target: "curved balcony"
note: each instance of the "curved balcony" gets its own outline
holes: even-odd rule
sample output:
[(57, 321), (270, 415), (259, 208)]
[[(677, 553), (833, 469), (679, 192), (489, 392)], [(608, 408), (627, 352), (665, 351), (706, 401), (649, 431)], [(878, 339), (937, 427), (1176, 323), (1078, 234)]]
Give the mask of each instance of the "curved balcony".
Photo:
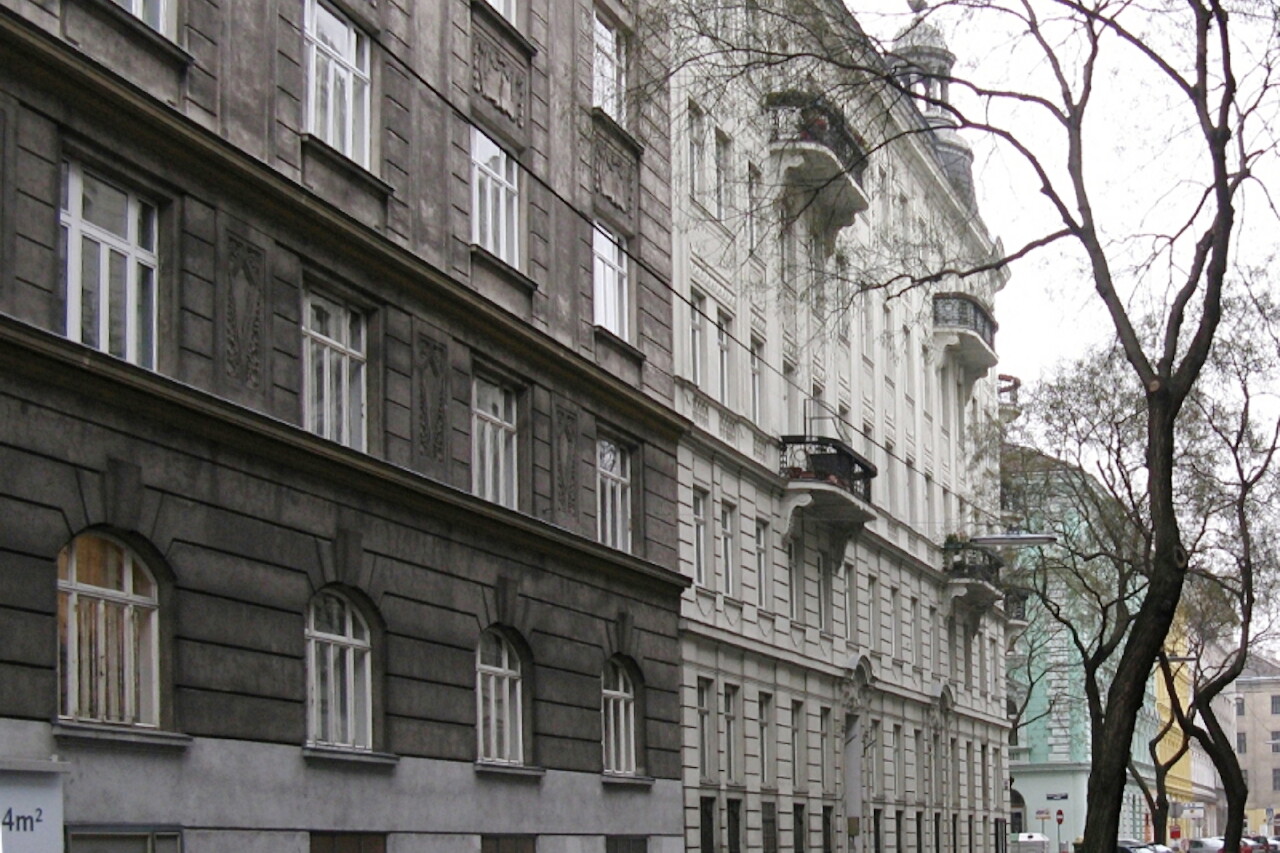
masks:
[(948, 580), (948, 592), (953, 607), (958, 605), (975, 614), (984, 612), (1005, 596), (1000, 586), (999, 571), (1003, 563), (996, 555), (980, 547), (963, 542), (949, 542), (944, 547), (944, 570)]
[(852, 224), (857, 213), (867, 209), (868, 200), (862, 186), (862, 178), (866, 163), (865, 152), (850, 131), (841, 112), (820, 96), (798, 91), (776, 92), (765, 98), (764, 109), (769, 119), (771, 150), (780, 157), (781, 172), (786, 182), (800, 189), (814, 193), (835, 229)]
[(878, 474), (875, 466), (839, 439), (822, 436), (782, 436), (780, 442), (781, 459), (780, 474), (788, 480), (787, 489), (803, 499), (796, 502), (803, 507), (808, 518), (859, 527), (876, 517), (871, 507), (870, 482)]
[(944, 293), (933, 296), (933, 315), (935, 336), (945, 337), (944, 346), (954, 351), (960, 363), (976, 375), (983, 375), (998, 362), (994, 344), (994, 338), (998, 325), (984, 306), (974, 297), (961, 293)]

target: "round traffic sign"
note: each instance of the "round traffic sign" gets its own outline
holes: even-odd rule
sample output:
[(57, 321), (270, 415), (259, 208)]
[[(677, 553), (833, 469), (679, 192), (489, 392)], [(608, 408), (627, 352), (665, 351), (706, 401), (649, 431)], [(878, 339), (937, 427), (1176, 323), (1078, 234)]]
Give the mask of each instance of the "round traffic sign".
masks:
[(1058, 809), (1056, 813), (1056, 820), (1057, 824), (1061, 825), (1064, 820), (1064, 813), (1062, 809)]

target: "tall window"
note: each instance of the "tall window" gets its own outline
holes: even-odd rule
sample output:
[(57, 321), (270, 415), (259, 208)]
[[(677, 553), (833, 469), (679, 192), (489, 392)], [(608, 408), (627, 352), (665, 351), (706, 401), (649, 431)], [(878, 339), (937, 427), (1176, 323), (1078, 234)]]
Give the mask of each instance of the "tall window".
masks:
[(306, 429), (323, 437), (360, 450), (365, 448), (365, 396), (366, 332), (363, 314), (331, 298), (315, 293), (308, 293), (306, 299), (302, 330), (304, 342), (304, 425)]
[(488, 4), (499, 12), (505, 18), (513, 22), (515, 21), (516, 13), (516, 0), (487, 0)]
[(156, 727), (159, 723), (158, 591), (153, 576), (132, 552), (111, 539), (87, 533), (77, 537), (58, 553), (59, 714), (62, 718), (101, 723)]
[(692, 499), (693, 543), (694, 582), (700, 586), (706, 586), (708, 582), (707, 573), (707, 520), (706, 516), (708, 500), (708, 495), (706, 491), (694, 488)]
[(808, 846), (807, 831), (807, 824), (805, 814), (805, 807), (803, 803), (793, 803), (793, 841), (795, 853), (807, 853)]
[(738, 553), (736, 538), (736, 507), (728, 502), (722, 502), (719, 523), (719, 532), (722, 567), (722, 589), (725, 595), (732, 596), (737, 595), (738, 579)]
[(615, 120), (621, 122), (623, 118), (625, 83), (625, 43), (622, 35), (616, 27), (602, 17), (598, 9), (594, 15), (593, 105), (598, 107)]
[(622, 664), (614, 659), (606, 662), (603, 677), (602, 704), (604, 772), (614, 774), (636, 774), (637, 768), (636, 725), (635, 712), (636, 700), (635, 687), (631, 678)]
[(517, 503), (517, 395), (514, 390), (477, 376), (473, 386), (472, 455), (473, 492), (478, 496), (513, 509)]
[(714, 169), (714, 211), (716, 218), (722, 221), (728, 217), (731, 204), (730, 171), (732, 167), (732, 146), (730, 138), (722, 131), (717, 129), (715, 134)]
[(83, 168), (77, 160), (62, 163), (61, 243), (65, 262), (66, 309), (65, 330), (67, 338), (149, 369), (155, 366), (156, 332), (157, 215), (156, 206), (127, 189), (110, 182)]
[(691, 101), (688, 104), (688, 166), (690, 178), (690, 191), (693, 198), (700, 198), (704, 191), (706, 150), (706, 115), (698, 105)]
[(830, 708), (823, 707), (819, 709), (819, 740), (821, 779), (821, 786), (824, 791), (834, 790), (834, 745), (832, 727), (832, 713)]
[(611, 547), (626, 551), (631, 547), (631, 505), (630, 501), (631, 475), (630, 454), (627, 449), (611, 439), (602, 438), (597, 441), (597, 524), (599, 541)]
[[(1280, 715), (1280, 695), (1271, 695), (1270, 697), (1271, 713), (1274, 715)], [(1239, 712), (1241, 715), (1243, 712), (1243, 699), (1240, 699)]]
[(758, 247), (760, 236), (760, 227), (759, 218), (761, 214), (761, 189), (763, 178), (760, 168), (753, 163), (749, 163), (747, 169), (747, 227), (748, 249), (753, 255)]
[(761, 853), (778, 853), (777, 805), (774, 801), (762, 801), (761, 806), (762, 840)]
[(793, 701), (791, 707), (791, 756), (793, 788), (799, 789), (805, 786), (807, 775), (807, 730), (804, 705), (803, 701)]
[(627, 261), (624, 238), (616, 235), (602, 224), (596, 222), (593, 232), (595, 323), (625, 340), (629, 335), (629, 291)]
[(691, 381), (697, 386), (701, 386), (703, 379), (704, 341), (703, 331), (705, 322), (706, 302), (705, 295), (695, 292), (691, 293), (690, 302), (690, 365)]
[(817, 562), (817, 604), (820, 630), (826, 633), (831, 633), (833, 625), (833, 605), (832, 601), (833, 589), (833, 572), (828, 569), (826, 556), (819, 552), (816, 556)]
[(724, 688), (725, 759), (725, 770), (727, 781), (739, 781), (742, 776), (741, 734), (741, 711), (740, 688), (736, 685), (726, 684)]
[(172, 27), (169, 18), (171, 14), (172, 3), (167, 0), (115, 0), (116, 3), (152, 28), (162, 33), (168, 33)]
[(732, 318), (724, 312), (718, 312), (716, 325), (718, 360), (718, 389), (717, 398), (722, 404), (729, 405), (732, 383), (731, 357), (732, 335)]
[(307, 70), (307, 127), (309, 132), (362, 166), (367, 166), (369, 161), (369, 39), (344, 16), (320, 0), (306, 0), (304, 29)]
[(472, 128), (472, 241), (513, 267), (520, 265), (519, 243), (519, 185), (518, 166), (515, 159), (480, 130)]
[(356, 609), (343, 597), (331, 591), (323, 591), (315, 596), (308, 611), (306, 630), (308, 689), (308, 741), (313, 744), (368, 750), (372, 746), (371, 681), (371, 644), (368, 626)]
[(769, 540), (769, 525), (765, 520), (757, 519), (755, 523), (755, 533), (754, 537), (757, 592), (757, 603), (760, 608), (771, 609), (772, 601), (772, 574), (770, 570), (771, 566), (772, 556)]
[(892, 587), (889, 592), (890, 623), (891, 633), (891, 651), (894, 659), (899, 661), (902, 657), (902, 634), (900, 594), (898, 588)]
[(874, 652), (880, 652), (882, 640), (882, 624), (881, 605), (877, 578), (869, 577), (867, 583), (867, 599), (869, 615), (870, 641), (870, 649)]
[(790, 618), (794, 621), (802, 621), (804, 612), (804, 581), (803, 546), (793, 538), (787, 542), (788, 576), (790, 600)]
[(1270, 734), (1270, 739), (1271, 751), (1274, 753), (1280, 753), (1280, 731), (1272, 731)]
[(700, 678), (697, 681), (698, 747), (700, 777), (704, 779), (713, 779), (715, 774), (716, 730), (714, 715), (715, 692), (713, 680)]
[(477, 652), (477, 715), (478, 757), (480, 761), (517, 765), (523, 763), (523, 707), (521, 661), (510, 642), (495, 630), (487, 630), (481, 636)]
[(764, 342), (753, 337), (750, 342), (750, 415), (753, 423), (759, 425), (762, 417)]
[(774, 706), (772, 694), (761, 692), (758, 698), (757, 730), (761, 768), (761, 784), (766, 787), (773, 787), (776, 783), (776, 747), (774, 739)]

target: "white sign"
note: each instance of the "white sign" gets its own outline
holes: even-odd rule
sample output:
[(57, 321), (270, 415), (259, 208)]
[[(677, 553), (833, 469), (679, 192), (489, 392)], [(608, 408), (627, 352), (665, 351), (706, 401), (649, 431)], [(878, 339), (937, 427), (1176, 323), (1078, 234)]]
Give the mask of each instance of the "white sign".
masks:
[(1046, 808), (1044, 809), (1038, 809), (1036, 812), (1036, 819), (1042, 821), (1051, 819), (1051, 811)]
[(62, 775), (58, 772), (21, 772), (0, 768), (0, 853), (63, 853), (63, 810)]

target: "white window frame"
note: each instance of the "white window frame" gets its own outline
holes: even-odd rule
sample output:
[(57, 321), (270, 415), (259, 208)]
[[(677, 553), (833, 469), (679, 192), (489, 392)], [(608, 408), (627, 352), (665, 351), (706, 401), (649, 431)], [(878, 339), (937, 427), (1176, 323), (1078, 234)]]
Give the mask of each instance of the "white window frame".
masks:
[[(518, 392), (513, 388), (484, 376), (475, 376), (472, 385), (472, 490), (475, 495), (506, 507), (517, 508), (519, 494), (519, 458), (518, 439), (519, 433)], [(480, 395), (484, 387), (496, 391), (501, 402), (500, 412), (487, 411), (481, 408)]]
[(732, 327), (733, 319), (729, 314), (723, 311), (718, 311), (716, 326), (718, 357), (718, 377), (717, 398), (720, 403), (727, 406), (731, 403), (732, 387)]
[[(59, 668), (59, 719), (156, 729), (160, 723), (159, 604), (157, 579), (129, 548), (106, 536), (86, 532), (72, 540), (58, 554)], [(119, 567), (119, 583), (102, 587), (83, 578), (90, 568), (81, 564), (92, 555), (91, 547), (98, 548), (105, 564)], [(114, 632), (119, 644), (103, 640)]]
[(700, 387), (703, 381), (704, 365), (704, 335), (706, 304), (706, 297), (701, 293), (694, 291), (690, 297), (690, 378), (694, 385)]
[[(302, 400), (305, 430), (357, 450), (364, 450), (366, 445), (367, 322), (363, 312), (329, 295), (312, 291), (305, 294), (302, 323), (303, 349), (303, 379)], [(317, 309), (326, 311), (332, 319), (332, 327), (328, 332), (316, 326), (314, 313)]]
[(513, 23), (516, 21), (516, 0), (486, 0), (488, 4), (497, 11), (500, 15)]
[[(87, 169), (77, 160), (63, 160), (62, 192), (63, 198), (60, 214), (61, 237), (65, 255), (65, 335), (69, 339), (149, 369), (155, 369), (157, 340), (158, 242), (158, 206), (126, 187)], [(95, 183), (124, 196), (124, 234), (91, 220), (86, 214), (86, 194)], [(123, 269), (123, 279), (118, 278), (112, 288), (112, 259)], [(96, 275), (86, 275), (86, 267), (96, 255)]]
[(706, 551), (707, 547), (707, 508), (709, 501), (709, 494), (705, 490), (694, 488), (692, 497), (691, 508), (693, 531), (693, 546), (694, 584), (705, 588), (708, 584), (707, 570), (708, 564)]
[(173, 28), (170, 20), (174, 6), (172, 0), (115, 0), (124, 10), (163, 35), (170, 36)]
[[(476, 651), (477, 759), (483, 763), (522, 765), (524, 761), (523, 736), (523, 697), (522, 666), (519, 656), (509, 640), (491, 628), (482, 634)], [(485, 646), (491, 642), (490, 651), (497, 651), (496, 660), (485, 661)]]
[(794, 538), (788, 541), (788, 584), (790, 588), (789, 617), (793, 622), (800, 623), (804, 618), (804, 550), (802, 545)]
[(791, 748), (792, 780), (793, 788), (800, 789), (807, 787), (808, 775), (807, 761), (808, 757), (807, 730), (807, 724), (805, 706), (803, 701), (793, 700), (791, 704)]
[(764, 341), (753, 337), (750, 343), (749, 359), (750, 363), (750, 415), (753, 423), (760, 425), (763, 414), (762, 404), (763, 398), (763, 383)]
[(597, 439), (597, 527), (598, 541), (610, 547), (625, 551), (630, 551), (632, 532), (631, 481), (631, 452), (626, 446), (610, 438), (602, 437)]
[(630, 294), (626, 240), (598, 221), (593, 227), (593, 270), (595, 323), (625, 340), (630, 337)]
[[(307, 131), (366, 169), (370, 162), (371, 121), (370, 116), (370, 39), (348, 17), (321, 0), (305, 0), (304, 32), (307, 91)], [(342, 40), (322, 37), (327, 24), (335, 31), (342, 30)]]
[(593, 13), (593, 36), (594, 50), (592, 104), (621, 124), (624, 118), (626, 78), (626, 45), (624, 33), (615, 25), (603, 17), (598, 9)]
[(722, 222), (728, 218), (732, 202), (732, 195), (730, 183), (730, 171), (732, 167), (732, 140), (722, 129), (717, 128), (714, 134), (714, 183), (713, 212), (716, 218)]
[(737, 595), (738, 575), (736, 524), (736, 507), (732, 502), (722, 501), (720, 509), (719, 534), (723, 570), (722, 575), (722, 591), (726, 596), (733, 597)]
[(616, 660), (606, 661), (602, 682), (603, 754), (604, 773), (612, 775), (634, 775), (638, 772), (636, 726), (636, 689), (632, 678), (622, 663)]
[(761, 205), (761, 189), (763, 181), (763, 173), (755, 163), (747, 163), (747, 197), (748, 209), (746, 214), (747, 226), (748, 251), (754, 258), (757, 254), (760, 242), (760, 218), (762, 214)]
[(725, 684), (723, 690), (725, 734), (725, 776), (727, 781), (732, 783), (741, 781), (743, 774), (743, 763), (741, 745), (741, 725), (742, 721), (741, 690), (739, 686), (734, 684)]
[(754, 532), (757, 592), (757, 606), (763, 609), (772, 610), (772, 550), (769, 539), (769, 523), (763, 519), (756, 518)]
[[(368, 623), (347, 598), (331, 590), (322, 590), (313, 599), (308, 609), (305, 633), (307, 656), (308, 714), (308, 745), (370, 751), (372, 747), (372, 646)], [(318, 625), (317, 616), (321, 607), (328, 602), (336, 603), (341, 623), (340, 630), (326, 630)]]
[(774, 729), (774, 709), (773, 694), (762, 692), (758, 694), (758, 712), (757, 717), (760, 761), (761, 761), (761, 781), (763, 785), (771, 787), (776, 783), (776, 747)]
[(716, 771), (716, 694), (714, 680), (699, 677), (696, 682), (696, 701), (699, 766), (699, 774), (702, 779), (714, 779)]
[(518, 160), (482, 131), (472, 126), (471, 133), (472, 242), (514, 268), (519, 268), (521, 263), (520, 242), (520, 178)]
[(690, 179), (690, 193), (692, 198), (697, 199), (704, 193), (706, 149), (706, 113), (694, 101), (689, 101), (687, 106), (688, 122), (687, 130), (688, 136), (688, 164)]

